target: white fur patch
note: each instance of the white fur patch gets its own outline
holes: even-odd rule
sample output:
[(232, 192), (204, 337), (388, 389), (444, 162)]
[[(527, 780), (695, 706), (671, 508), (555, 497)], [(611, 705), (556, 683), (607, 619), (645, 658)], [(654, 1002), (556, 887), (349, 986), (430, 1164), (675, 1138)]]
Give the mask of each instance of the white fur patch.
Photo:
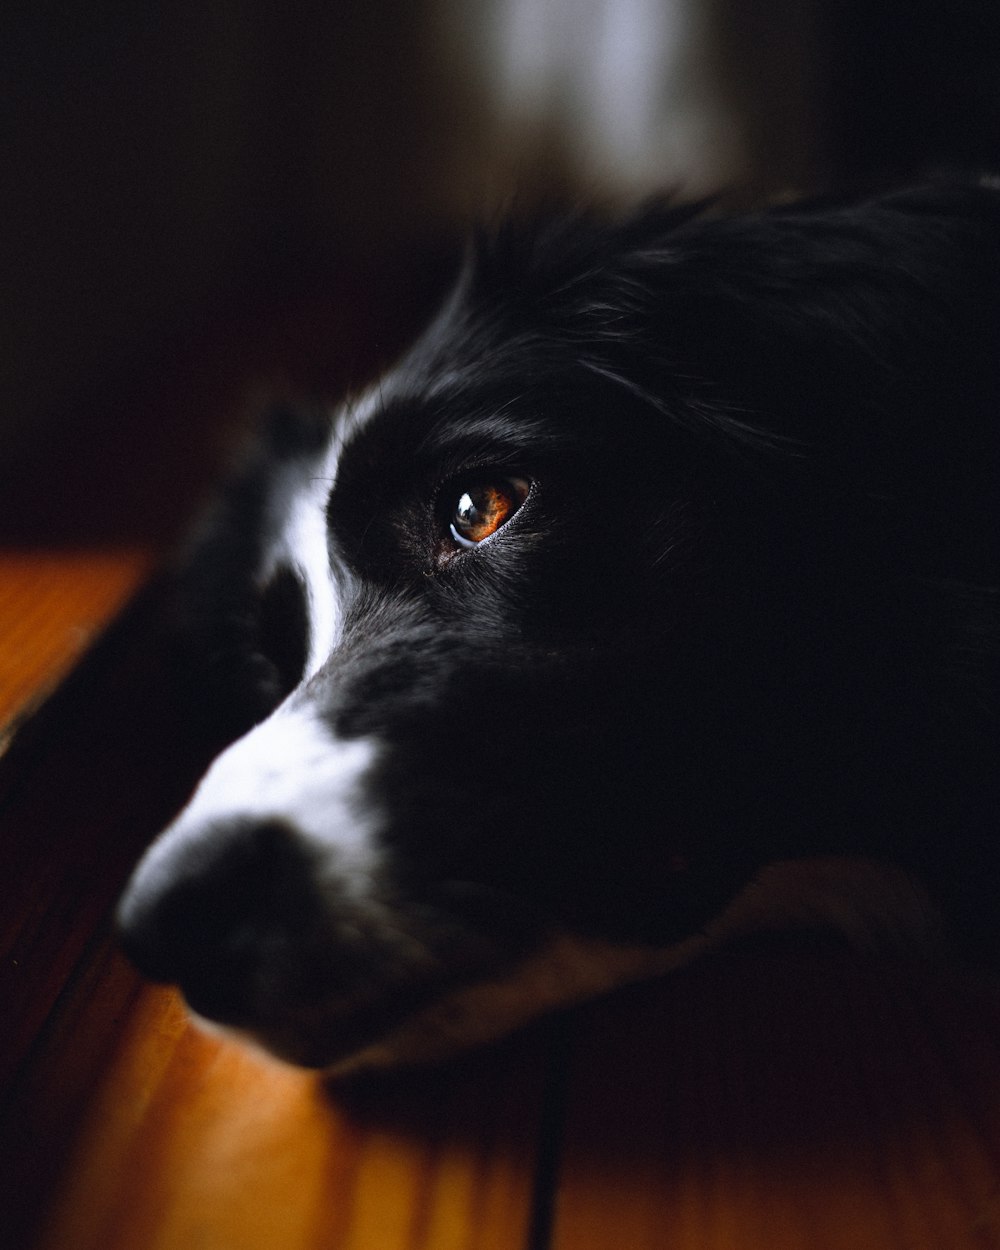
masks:
[(334, 466), (324, 465), (321, 473), (310, 481), (307, 488), (292, 499), (283, 536), (283, 544), (288, 562), (298, 574), (306, 589), (310, 628), (305, 677), (313, 675), (330, 654), (337, 642), (342, 617), (337, 584), (331, 569), (328, 547), (326, 513), (326, 504), (333, 479)]
[(265, 587), (278, 567), (289, 566), (302, 583), (306, 596), (309, 634), (305, 677), (312, 675), (329, 655), (337, 641), (342, 614), (339, 591), (331, 566), (327, 534), (326, 505), (335, 479), (341, 441), (333, 438), (322, 456), (306, 461), (295, 461), (274, 476), (269, 501), (270, 523), (267, 530), (274, 535), (268, 546), (264, 563), (258, 574), (260, 585)]
[(336, 480), (340, 457), (345, 443), (382, 403), (382, 391), (376, 387), (342, 409), (331, 422), (331, 438), (320, 455), (294, 460), (276, 472), (271, 484), (265, 533), (270, 536), (258, 580), (263, 589), (279, 567), (288, 566), (297, 574), (306, 594), (309, 635), (304, 681), (315, 674), (338, 644), (343, 616), (343, 590), (332, 567), (328, 539), (327, 504)]
[(339, 741), (307, 703), (295, 707), (293, 694), (275, 713), (222, 753), (211, 766), (185, 809), (152, 845), (133, 878), (141, 890), (171, 876), (176, 863), (198, 840), (211, 835), (210, 826), (216, 822), (277, 820), (292, 828), (307, 845), (320, 852), (329, 852), (346, 885), (363, 892), (380, 865), (374, 839), (379, 820), (369, 795), (362, 796), (361, 783), (377, 757), (377, 745), (371, 740)]

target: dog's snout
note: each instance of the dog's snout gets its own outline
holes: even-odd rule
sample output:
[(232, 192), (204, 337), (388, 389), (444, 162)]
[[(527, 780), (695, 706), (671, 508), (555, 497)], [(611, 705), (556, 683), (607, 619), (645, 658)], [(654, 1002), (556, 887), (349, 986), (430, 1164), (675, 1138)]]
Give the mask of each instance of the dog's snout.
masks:
[(133, 880), (119, 906), (117, 921), (123, 948), (141, 972), (154, 981), (178, 983), (195, 1009), (224, 1023), (239, 1023), (238, 1017), (258, 999), (262, 976), (286, 959), (291, 948), (305, 943), (310, 928), (316, 925), (321, 907), (311, 882), (309, 858), (294, 830), (279, 821), (233, 821), (193, 840), (178, 864), (172, 863), (169, 871), (153, 857)]

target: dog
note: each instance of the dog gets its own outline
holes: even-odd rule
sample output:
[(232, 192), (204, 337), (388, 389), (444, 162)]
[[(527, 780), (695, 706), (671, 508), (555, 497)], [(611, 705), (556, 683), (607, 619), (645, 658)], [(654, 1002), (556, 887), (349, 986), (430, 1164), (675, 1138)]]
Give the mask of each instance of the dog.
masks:
[(270, 412), (194, 544), (178, 583), (176, 619), (204, 703), (238, 708), (254, 726), (216, 758), (186, 808), (144, 855), (116, 916), (126, 951), (150, 979), (178, 984), (192, 1010), (295, 1064), (338, 1071), (431, 1060), (507, 1032), (539, 1013), (666, 970), (752, 931), (831, 927), (857, 946), (916, 954), (950, 942), (989, 952), (996, 890), (998, 575), (996, 520), (1000, 383), (1000, 189), (969, 181), (723, 216), (706, 207), (650, 206), (612, 223), (581, 213), (484, 231), (442, 311), (389, 375), (339, 408), (283, 406)]

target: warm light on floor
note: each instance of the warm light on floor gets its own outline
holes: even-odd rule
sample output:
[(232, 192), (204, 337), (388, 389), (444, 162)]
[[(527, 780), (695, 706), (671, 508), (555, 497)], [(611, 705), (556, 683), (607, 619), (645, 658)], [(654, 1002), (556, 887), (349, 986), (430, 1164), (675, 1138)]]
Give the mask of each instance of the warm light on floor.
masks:
[[(189, 727), (165, 697), (171, 680), (157, 669), (156, 647), (134, 649), (132, 627), (150, 623), (139, 612), (82, 666), (94, 679), (70, 684), (0, 766), (0, 838), (9, 885), (0, 914), (1, 1063), (5, 1103), (0, 1130), (0, 1243), (24, 1250), (665, 1250), (960, 1250), (1000, 1245), (1000, 996), (995, 978), (866, 963), (846, 952), (799, 950), (731, 952), (556, 1020), (443, 1068), (356, 1089), (335, 1087), (195, 1028), (174, 992), (142, 984), (113, 941), (108, 918), (129, 867), (197, 778), (182, 749)], [(0, 726), (35, 706), (149, 574), (154, 558), (139, 549), (0, 554)]]
[(146, 578), (154, 564), (155, 555), (147, 548), (80, 550), (0, 551), (0, 750), (7, 729), (52, 690)]
[(344, 1250), (456, 1250), (460, 1247), (505, 1250), (524, 1244), (534, 1153), (498, 1134), (489, 1144), (442, 1140), (435, 1132), (409, 1133), (399, 1127), (354, 1124), (316, 1075), (281, 1065), (234, 1042), (208, 1035), (192, 1024), (174, 991), (148, 987), (137, 998), (101, 1084), (93, 1094), (50, 1208), (38, 1250), (167, 1250), (196, 1246), (247, 1250), (331, 1246)]

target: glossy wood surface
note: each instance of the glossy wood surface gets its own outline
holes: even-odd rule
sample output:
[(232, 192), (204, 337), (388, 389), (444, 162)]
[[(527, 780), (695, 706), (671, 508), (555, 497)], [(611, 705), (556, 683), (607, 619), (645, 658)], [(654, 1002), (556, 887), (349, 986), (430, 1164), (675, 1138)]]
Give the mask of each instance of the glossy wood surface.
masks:
[[(815, 1250), (948, 1250), (1000, 1246), (1000, 996), (995, 978), (961, 972), (863, 964), (840, 951), (802, 946), (735, 951), (553, 1020), (444, 1068), (335, 1087), (196, 1030), (172, 990), (140, 984), (109, 936), (108, 911), (139, 848), (182, 800), (204, 762), (207, 746), (185, 748), (170, 691), (157, 686), (155, 655), (144, 641), (157, 611), (154, 589), (16, 738), (0, 769), (0, 833), (10, 886), (4, 906), (0, 1244), (21, 1250), (562, 1250)], [(44, 690), (66, 665), (59, 639), (94, 629), (145, 572), (147, 560), (124, 550), (119, 557), (48, 554), (11, 563), (27, 618), (32, 655), (52, 656), (22, 688)]]
[(866, 966), (835, 952), (802, 954), (787, 951), (726, 956), (676, 975), (669, 984), (595, 1007), (582, 1031), (571, 1084), (553, 1250), (624, 1245), (640, 1250), (664, 1247), (870, 1250), (1000, 1245), (1000, 1011), (995, 984), (897, 967)]
[(395, 1114), (383, 1123), (372, 1108), (352, 1113), (350, 1101), (332, 1096), (317, 1076), (296, 1071), (194, 1029), (173, 992), (144, 988), (136, 997), (100, 1080), (91, 1093), (35, 1245), (93, 1250), (167, 1250), (189, 1246), (264, 1248), (277, 1247), (414, 1248), (497, 1250), (525, 1243), (531, 1206), (537, 1080), (515, 1051), (458, 1081), (434, 1077), (391, 1099)]
[(151, 567), (152, 553), (144, 548), (53, 550), (0, 550), (0, 747), (6, 739), (12, 726), (49, 693), (128, 599)]

